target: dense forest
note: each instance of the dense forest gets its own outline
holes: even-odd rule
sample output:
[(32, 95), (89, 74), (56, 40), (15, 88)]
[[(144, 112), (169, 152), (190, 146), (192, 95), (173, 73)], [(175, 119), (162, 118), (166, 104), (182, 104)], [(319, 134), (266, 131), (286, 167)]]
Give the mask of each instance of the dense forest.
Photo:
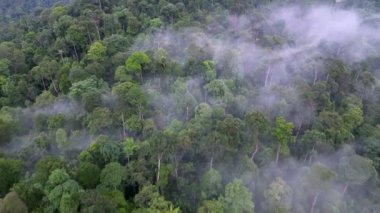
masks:
[(380, 1), (374, 0), (156, 0), (0, 0), (0, 213), (48, 212), (121, 213), (251, 213), (256, 212), (285, 213), (380, 212), (380, 15)]

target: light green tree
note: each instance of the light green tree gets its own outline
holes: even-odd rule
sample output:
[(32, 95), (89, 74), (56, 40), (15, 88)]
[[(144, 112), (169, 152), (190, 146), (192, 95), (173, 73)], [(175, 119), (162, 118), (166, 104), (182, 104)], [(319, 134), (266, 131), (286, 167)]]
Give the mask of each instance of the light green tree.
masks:
[(277, 146), (276, 157), (275, 162), (277, 166), (279, 158), (279, 157), (281, 149), (283, 149), (287, 148), (287, 143), (291, 140), (292, 132), (294, 127), (293, 123), (285, 121), (284, 117), (281, 116), (276, 119), (276, 125), (274, 130), (273, 131), (273, 135), (274, 135), (278, 142)]
[(94, 42), (91, 46), (87, 54), (87, 58), (92, 61), (101, 62), (105, 60), (106, 52), (106, 47), (100, 42)]
[(143, 52), (137, 51), (131, 54), (126, 61), (126, 63), (125, 63), (127, 71), (133, 74), (138, 74), (140, 78), (140, 82), (142, 85), (143, 81), (143, 72), (144, 66), (150, 62), (150, 59), (148, 55)]

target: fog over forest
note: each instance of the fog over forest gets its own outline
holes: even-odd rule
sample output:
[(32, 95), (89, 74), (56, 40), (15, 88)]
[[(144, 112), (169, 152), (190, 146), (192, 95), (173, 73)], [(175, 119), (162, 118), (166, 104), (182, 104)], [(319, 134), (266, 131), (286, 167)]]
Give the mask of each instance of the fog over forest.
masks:
[(376, 0), (270, 0), (183, 0), (0, 0), (0, 213), (55, 212), (201, 213), (249, 213), (258, 212), (281, 213), (380, 212), (380, 1)]

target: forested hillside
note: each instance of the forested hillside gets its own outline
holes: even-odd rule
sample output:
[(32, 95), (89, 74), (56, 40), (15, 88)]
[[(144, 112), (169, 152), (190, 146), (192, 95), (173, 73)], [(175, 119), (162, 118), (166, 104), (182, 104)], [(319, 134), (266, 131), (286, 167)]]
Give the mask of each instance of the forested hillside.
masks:
[(128, 0), (0, 0), (0, 213), (46, 212), (53, 213), (95, 212), (170, 213), (245, 213), (258, 212), (281, 213), (332, 213), (380, 213), (380, 35), (380, 2), (376, 0), (323, 0)]

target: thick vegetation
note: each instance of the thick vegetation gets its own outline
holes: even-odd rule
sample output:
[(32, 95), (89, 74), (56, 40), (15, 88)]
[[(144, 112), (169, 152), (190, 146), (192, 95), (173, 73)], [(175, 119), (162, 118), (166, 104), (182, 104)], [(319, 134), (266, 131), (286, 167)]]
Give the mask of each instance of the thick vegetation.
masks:
[[(284, 212), (380, 212), (380, 186), (380, 87), (378, 83), (380, 54), (376, 13), (380, 3), (374, 0), (354, 1), (249, 0), (74, 0), (70, 1), (38, 0), (0, 0), (0, 212), (109, 212), (164, 213), (194, 212), (205, 213)], [(291, 17), (296, 3), (302, 11)], [(344, 18), (331, 24), (330, 19)]]

